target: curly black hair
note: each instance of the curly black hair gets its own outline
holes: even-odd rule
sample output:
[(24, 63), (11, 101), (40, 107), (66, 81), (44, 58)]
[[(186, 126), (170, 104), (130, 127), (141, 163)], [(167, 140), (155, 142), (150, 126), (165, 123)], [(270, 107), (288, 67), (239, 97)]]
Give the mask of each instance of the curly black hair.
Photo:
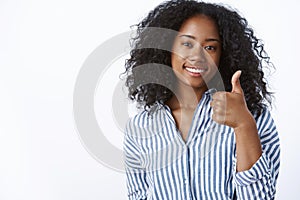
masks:
[(175, 77), (171, 69), (171, 52), (167, 49), (171, 49), (175, 36), (172, 32), (164, 31), (154, 31), (148, 28), (153, 27), (171, 30), (178, 31), (186, 20), (196, 15), (204, 15), (214, 20), (218, 27), (222, 45), (222, 52), (220, 60), (219, 69), (222, 79), (225, 91), (232, 91), (231, 79), (232, 75), (238, 70), (243, 71), (240, 80), (248, 107), (251, 112), (260, 114), (262, 110), (268, 103), (271, 105), (272, 93), (267, 90), (267, 82), (264, 77), (263, 68), (268, 68), (273, 67), (269, 57), (264, 49), (263, 43), (254, 34), (253, 29), (249, 27), (246, 19), (242, 17), (237, 11), (227, 6), (203, 2), (180, 0), (170, 0), (159, 5), (146, 16), (137, 26), (136, 36), (132, 38), (132, 49), (130, 53), (130, 58), (125, 62), (126, 74), (126, 85), (129, 90), (129, 98), (138, 102), (139, 105), (143, 105), (145, 109), (149, 108), (157, 102), (164, 103), (174, 95), (172, 91), (172, 83)]

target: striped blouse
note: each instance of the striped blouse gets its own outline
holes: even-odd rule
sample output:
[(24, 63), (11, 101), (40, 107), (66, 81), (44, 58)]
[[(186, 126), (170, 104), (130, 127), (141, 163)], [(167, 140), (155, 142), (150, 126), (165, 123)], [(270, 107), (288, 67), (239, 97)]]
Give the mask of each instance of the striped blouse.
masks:
[(152, 112), (143, 111), (131, 118), (128, 122), (125, 130), (124, 151), (128, 197), (131, 200), (139, 200), (143, 199), (152, 200), (200, 200), (204, 199), (213, 200), (224, 200), (233, 198), (235, 192), (238, 199), (244, 200), (257, 199), (274, 199), (275, 195), (275, 188), (279, 170), (279, 164), (280, 150), (278, 134), (273, 120), (269, 111), (265, 108), (260, 116), (255, 117), (263, 151), (262, 155), (252, 167), (248, 171), (236, 172), (236, 160), (235, 137), (233, 129), (227, 126), (218, 124), (212, 120), (212, 110), (209, 104), (213, 97), (209, 89), (203, 96), (196, 109), (186, 142), (182, 138), (176, 124), (169, 107), (161, 104), (157, 104)]

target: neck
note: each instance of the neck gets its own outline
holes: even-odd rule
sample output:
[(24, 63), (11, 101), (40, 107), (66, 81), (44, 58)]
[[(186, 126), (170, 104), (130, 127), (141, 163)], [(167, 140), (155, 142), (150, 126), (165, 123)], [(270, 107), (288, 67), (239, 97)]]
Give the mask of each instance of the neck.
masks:
[(175, 109), (180, 107), (181, 108), (185, 108), (192, 109), (196, 108), (202, 96), (207, 89), (207, 87), (206, 85), (198, 88), (194, 88), (190, 86), (179, 83), (176, 88), (175, 90), (175, 94), (167, 103), (171, 108)]

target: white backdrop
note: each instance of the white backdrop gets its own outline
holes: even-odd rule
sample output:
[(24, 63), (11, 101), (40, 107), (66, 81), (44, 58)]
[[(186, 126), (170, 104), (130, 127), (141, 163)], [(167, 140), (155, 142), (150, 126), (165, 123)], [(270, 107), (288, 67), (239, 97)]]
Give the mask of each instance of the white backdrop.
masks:
[[(0, 200), (73, 200), (126, 199), (125, 177), (123, 173), (117, 172), (99, 163), (84, 147), (77, 132), (73, 117), (73, 94), (75, 81), (82, 65), (91, 52), (105, 41), (118, 34), (129, 30), (130, 26), (136, 23), (161, 1), (157, 0), (147, 1), (132, 0), (124, 1), (109, 1), (105, 2), (88, 0), (82, 1), (60, 0), (45, 1), (31, 0), (24, 1), (18, 0), (1, 0), (0, 5), (0, 108)], [(259, 37), (264, 40), (266, 49), (277, 69), (271, 80), (276, 99), (272, 112), (280, 133), (282, 151), (280, 176), (278, 182), (277, 199), (297, 199), (300, 186), (299, 138), (298, 121), (300, 90), (298, 84), (300, 71), (297, 61), (299, 57), (300, 36), (299, 24), (300, 12), (298, 11), (300, 4), (295, 0), (276, 1), (272, 0), (248, 0), (240, 1), (229, 0), (223, 1), (238, 9), (247, 18)], [(121, 149), (122, 135), (112, 120), (104, 124), (111, 128), (111, 134), (106, 135), (113, 145)], [(110, 110), (106, 111), (96, 103), (95, 108), (99, 121), (104, 116), (111, 116)], [(99, 84), (95, 99), (101, 99), (101, 90), (106, 91), (111, 90), (108, 84)], [(113, 80), (118, 81), (115, 77), (122, 69), (122, 62), (117, 61), (115, 65), (118, 71), (105, 81)]]

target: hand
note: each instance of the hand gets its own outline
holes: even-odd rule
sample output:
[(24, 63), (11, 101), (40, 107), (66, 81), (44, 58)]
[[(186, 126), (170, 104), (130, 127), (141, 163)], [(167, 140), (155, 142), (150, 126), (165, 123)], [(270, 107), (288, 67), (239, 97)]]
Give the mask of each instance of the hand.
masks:
[(213, 114), (212, 116), (213, 120), (220, 124), (224, 124), (233, 128), (238, 128), (247, 125), (250, 121), (250, 123), (254, 122), (253, 116), (249, 110), (248, 110), (246, 102), (244, 97), (244, 93), (240, 83), (239, 79), (241, 75), (241, 70), (235, 72), (231, 79), (232, 87), (232, 92), (217, 92), (213, 95), (211, 105), (213, 110)]

